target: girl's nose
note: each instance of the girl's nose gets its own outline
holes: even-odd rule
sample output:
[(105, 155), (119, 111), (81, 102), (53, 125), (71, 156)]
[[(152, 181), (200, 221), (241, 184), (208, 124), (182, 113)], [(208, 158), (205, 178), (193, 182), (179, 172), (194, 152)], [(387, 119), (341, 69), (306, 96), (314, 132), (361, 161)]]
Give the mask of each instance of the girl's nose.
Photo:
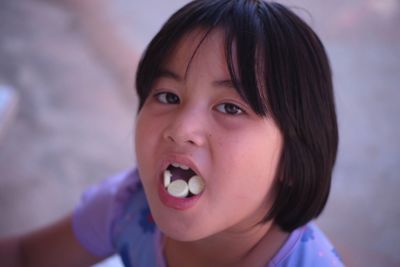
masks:
[(199, 112), (193, 110), (188, 111), (182, 111), (171, 117), (169, 124), (166, 128), (164, 132), (164, 139), (170, 142), (176, 143), (178, 145), (185, 145), (202, 146), (205, 142), (205, 126), (202, 117)]

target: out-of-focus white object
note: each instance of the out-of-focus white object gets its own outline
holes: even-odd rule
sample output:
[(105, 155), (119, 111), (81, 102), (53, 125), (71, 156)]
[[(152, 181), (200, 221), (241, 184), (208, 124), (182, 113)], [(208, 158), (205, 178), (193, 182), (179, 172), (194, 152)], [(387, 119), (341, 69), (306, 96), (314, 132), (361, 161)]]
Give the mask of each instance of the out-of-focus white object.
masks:
[(119, 256), (117, 255), (115, 255), (111, 257), (106, 259), (101, 262), (97, 264), (92, 266), (93, 267), (122, 267), (124, 266)]
[(8, 86), (2, 85), (0, 85), (0, 142), (2, 137), (14, 118), (17, 110), (18, 98), (17, 94), (14, 89)]

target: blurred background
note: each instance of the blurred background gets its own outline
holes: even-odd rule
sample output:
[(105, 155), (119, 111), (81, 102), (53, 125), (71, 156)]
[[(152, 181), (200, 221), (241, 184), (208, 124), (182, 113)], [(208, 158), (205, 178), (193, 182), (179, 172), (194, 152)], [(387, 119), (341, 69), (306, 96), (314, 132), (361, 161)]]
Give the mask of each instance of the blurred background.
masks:
[[(121, 0), (108, 1), (102, 0), (60, 0), (56, 1), (36, 0), (0, 0), (0, 206), (0, 236), (24, 232), (47, 224), (70, 212), (79, 199), (84, 188), (120, 170), (133, 165), (135, 160), (132, 140), (136, 109), (136, 97), (134, 91), (134, 73), (138, 59), (145, 46), (171, 13), (188, 1), (178, 0), (149, 0), (143, 1)], [(328, 234), (341, 253), (348, 266), (400, 266), (400, 218), (399, 197), (400, 135), (400, 92), (398, 86), (400, 79), (400, 0), (331, 0), (327, 1), (307, 0), (279, 1), (288, 4), (315, 29), (324, 43), (331, 60), (334, 78), (340, 130), (340, 146), (329, 203), (318, 223)], [(117, 258), (98, 266), (119, 266)]]

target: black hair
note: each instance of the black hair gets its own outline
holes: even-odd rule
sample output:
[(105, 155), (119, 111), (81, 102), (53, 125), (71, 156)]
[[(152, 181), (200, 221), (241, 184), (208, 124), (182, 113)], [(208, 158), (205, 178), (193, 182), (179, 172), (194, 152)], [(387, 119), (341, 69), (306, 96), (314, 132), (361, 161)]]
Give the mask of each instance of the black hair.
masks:
[[(327, 201), (330, 189), (332, 172), (336, 157), (338, 142), (338, 131), (330, 66), (323, 44), (311, 28), (293, 12), (279, 3), (259, 0), (197, 0), (189, 3), (175, 13), (164, 25), (150, 43), (143, 55), (139, 64), (136, 77), (136, 87), (139, 98), (139, 112), (149, 94), (153, 83), (159, 76), (163, 64), (183, 36), (194, 29), (204, 29), (206, 35), (214, 29), (222, 29), (225, 39), (225, 49), (227, 65), (233, 82), (238, 92), (259, 116), (272, 116), (283, 135), (283, 146), (274, 186), (277, 192), (273, 205), (262, 222), (273, 220), (285, 231), (291, 231), (313, 219), (321, 213)], [(233, 45), (236, 49), (236, 67), (234, 67)]]

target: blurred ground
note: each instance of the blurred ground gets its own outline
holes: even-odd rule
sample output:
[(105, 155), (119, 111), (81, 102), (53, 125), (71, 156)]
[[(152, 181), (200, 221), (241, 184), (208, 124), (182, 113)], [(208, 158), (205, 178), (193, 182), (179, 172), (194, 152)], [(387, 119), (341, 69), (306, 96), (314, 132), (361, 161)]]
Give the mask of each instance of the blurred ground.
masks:
[[(110, 1), (98, 0), (79, 1), (1, 0), (0, 5), (0, 84), (13, 85), (19, 96), (19, 108), (16, 118), (0, 141), (0, 235), (26, 231), (50, 222), (67, 213), (76, 204), (83, 189), (88, 185), (132, 164), (134, 160), (132, 140), (136, 103), (133, 86), (135, 64), (142, 50), (167, 17), (187, 0), (166, 1), (158, 0), (137, 1), (119, 0)], [(320, 35), (330, 55), (334, 76), (341, 138), (339, 154), (330, 201), (319, 222), (340, 250), (349, 266), (400, 266), (400, 215), (398, 191), (400, 184), (397, 173), (400, 163), (399, 92), (398, 88), (400, 69), (400, 3), (395, 0), (358, 0), (346, 1), (288, 0), (283, 2), (305, 8), (296, 10)]]

